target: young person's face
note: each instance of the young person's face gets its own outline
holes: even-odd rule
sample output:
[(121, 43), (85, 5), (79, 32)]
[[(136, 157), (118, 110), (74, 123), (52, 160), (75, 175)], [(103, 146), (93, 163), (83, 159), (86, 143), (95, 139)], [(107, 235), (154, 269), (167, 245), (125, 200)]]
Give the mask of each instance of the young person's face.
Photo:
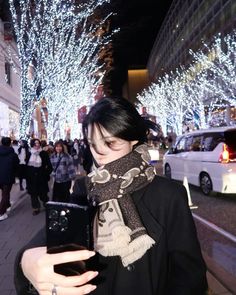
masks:
[(102, 166), (118, 159), (126, 155), (131, 152), (133, 147), (138, 141), (128, 141), (115, 137), (102, 127), (98, 128), (97, 124), (93, 126), (89, 125), (88, 128), (88, 140), (91, 152), (95, 160), (99, 166)]
[(37, 149), (38, 149), (42, 146), (40, 146), (40, 142), (36, 140), (34, 144), (34, 148)]
[(61, 145), (57, 145), (55, 148), (56, 152), (58, 153), (62, 153), (63, 149)]

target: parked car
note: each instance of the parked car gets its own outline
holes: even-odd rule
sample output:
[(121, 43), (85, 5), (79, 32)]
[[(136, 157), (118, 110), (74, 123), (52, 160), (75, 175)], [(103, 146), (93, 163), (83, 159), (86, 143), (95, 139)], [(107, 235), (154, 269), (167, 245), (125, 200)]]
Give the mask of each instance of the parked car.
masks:
[(182, 180), (187, 177), (188, 182), (194, 185), (199, 186), (204, 194), (207, 195), (212, 191), (224, 193), (236, 193), (236, 126), (228, 126), (194, 131), (180, 136), (176, 139), (176, 143), (173, 148), (166, 152), (163, 158), (163, 171), (166, 176), (178, 180)]

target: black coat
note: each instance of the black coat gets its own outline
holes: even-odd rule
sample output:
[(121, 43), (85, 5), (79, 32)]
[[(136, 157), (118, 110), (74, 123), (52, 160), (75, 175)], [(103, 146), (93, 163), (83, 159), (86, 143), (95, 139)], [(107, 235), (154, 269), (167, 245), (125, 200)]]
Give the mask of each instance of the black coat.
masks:
[[(196, 231), (192, 216), (188, 206), (186, 190), (183, 186), (162, 177), (155, 177), (152, 183), (146, 187), (132, 194), (132, 196), (143, 223), (149, 234), (157, 243), (140, 259), (127, 268), (123, 267), (119, 257), (104, 257), (97, 255), (98, 262), (94, 268), (99, 271), (98, 286), (96, 290), (90, 294), (97, 295), (134, 295), (138, 294), (153, 295), (201, 295), (206, 294), (207, 287), (206, 274), (206, 267), (201, 254), (199, 243), (197, 239)], [(16, 262), (16, 266), (15, 281), (17, 290), (19, 290), (21, 285), (26, 282), (19, 266), (19, 262), (22, 251), (21, 251)], [(26, 248), (45, 244), (41, 241), (27, 246)], [(17, 294), (28, 294), (18, 291)]]
[(19, 160), (17, 155), (12, 147), (9, 147), (1, 145), (0, 148), (0, 185), (3, 184), (12, 184), (15, 182), (15, 178), (18, 168)]
[[(42, 163), (41, 167), (36, 167), (28, 166), (27, 164), (26, 173), (27, 189), (29, 194), (36, 194), (36, 195), (40, 194), (44, 194), (48, 192), (49, 191), (48, 182), (50, 179), (50, 175), (52, 171), (52, 167), (48, 153), (45, 151), (41, 151), (39, 155), (40, 155), (42, 162)], [(26, 163), (28, 164), (31, 155), (30, 151), (27, 155)]]

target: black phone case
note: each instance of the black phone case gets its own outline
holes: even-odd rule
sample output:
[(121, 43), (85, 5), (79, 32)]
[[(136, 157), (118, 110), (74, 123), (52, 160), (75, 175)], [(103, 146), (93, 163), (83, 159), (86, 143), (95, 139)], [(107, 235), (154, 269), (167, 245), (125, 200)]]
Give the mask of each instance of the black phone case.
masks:
[[(87, 206), (80, 206), (76, 204), (56, 202), (49, 201), (46, 205), (46, 229), (47, 253), (59, 253), (67, 251), (86, 249), (93, 250), (92, 228), (93, 216), (94, 209)], [(81, 261), (76, 262), (72, 262), (53, 266), (56, 272), (67, 276), (80, 274), (86, 271), (88, 268), (87, 262)]]

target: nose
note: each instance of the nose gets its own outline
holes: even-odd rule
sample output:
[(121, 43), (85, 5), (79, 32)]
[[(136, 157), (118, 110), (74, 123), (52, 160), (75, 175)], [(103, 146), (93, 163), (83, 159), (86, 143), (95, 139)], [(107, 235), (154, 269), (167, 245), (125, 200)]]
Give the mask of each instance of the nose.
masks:
[(96, 153), (96, 154), (100, 155), (104, 155), (105, 154), (104, 145), (103, 147), (100, 143), (99, 145), (94, 145), (93, 148)]

